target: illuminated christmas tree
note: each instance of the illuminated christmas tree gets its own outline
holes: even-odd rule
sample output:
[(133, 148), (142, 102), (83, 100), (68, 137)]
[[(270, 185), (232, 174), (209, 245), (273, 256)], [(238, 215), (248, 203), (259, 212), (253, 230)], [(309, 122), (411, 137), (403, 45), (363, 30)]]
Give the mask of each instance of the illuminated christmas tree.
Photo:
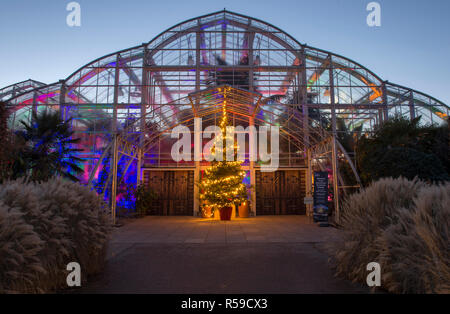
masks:
[[(234, 138), (234, 133), (227, 132), (228, 121), (226, 109), (226, 92), (224, 96), (222, 120), (220, 122), (221, 134), (216, 137), (215, 144), (211, 150), (211, 154), (216, 155), (223, 154), (222, 161), (213, 160), (211, 166), (205, 170), (203, 178), (199, 185), (201, 193), (200, 199), (206, 201), (213, 211), (219, 208), (222, 220), (229, 220), (231, 215), (232, 208), (234, 204), (239, 205), (247, 200), (247, 186), (243, 183), (243, 179), (246, 175), (245, 171), (241, 168), (242, 161), (238, 161), (236, 157), (238, 148), (237, 144)], [(233, 144), (234, 161), (227, 161), (226, 152), (227, 142)]]

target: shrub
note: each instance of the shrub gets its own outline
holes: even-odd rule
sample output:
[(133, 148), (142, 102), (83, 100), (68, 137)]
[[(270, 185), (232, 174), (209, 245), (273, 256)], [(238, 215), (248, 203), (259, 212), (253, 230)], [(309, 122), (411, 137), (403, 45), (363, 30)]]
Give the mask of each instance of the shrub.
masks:
[(145, 216), (148, 209), (151, 208), (152, 203), (158, 198), (158, 196), (154, 190), (150, 187), (147, 186), (143, 184), (141, 184), (136, 188), (134, 192), (136, 201), (136, 212), (138, 216)]
[(13, 165), (14, 161), (17, 157), (18, 147), (20, 145), (14, 146), (11, 140), (12, 134), (10, 130), (8, 130), (7, 120), (8, 120), (9, 113), (6, 107), (6, 103), (0, 102), (0, 158), (0, 183), (9, 178), (10, 178), (13, 172)]
[(0, 247), (2, 259), (0, 261), (0, 291), (11, 292), (41, 293), (55, 290), (66, 286), (66, 265), (70, 262), (74, 261), (80, 264), (84, 281), (88, 275), (99, 272), (103, 265), (108, 237), (111, 225), (109, 215), (96, 193), (76, 183), (57, 178), (50, 181), (41, 183), (27, 182), (23, 180), (10, 181), (0, 186)]
[(341, 218), (341, 224), (344, 231), (344, 241), (337, 245), (334, 257), (336, 264), (336, 274), (354, 281), (365, 282), (367, 274), (366, 265), (371, 262), (377, 262), (381, 265), (382, 287), (392, 293), (431, 293), (448, 292), (448, 285), (450, 281), (449, 236), (450, 184), (439, 186), (426, 184), (416, 179), (411, 181), (403, 178), (396, 179), (386, 178), (373, 183), (365, 189), (350, 196), (342, 209)]
[(363, 137), (359, 139), (356, 150), (357, 161), (356, 160), (362, 180), (365, 186), (372, 182), (384, 177), (405, 177), (412, 180), (416, 176), (423, 180), (428, 181), (440, 182), (450, 180), (449, 164), (449, 138), (448, 125), (435, 126), (435, 125), (424, 126), (420, 125), (421, 116), (411, 120), (396, 115), (375, 128), (373, 134), (368, 137)]
[(399, 147), (397, 148), (387, 149), (383, 156), (378, 161), (379, 169), (377, 173), (377, 177), (392, 177), (396, 178), (401, 176), (411, 180), (417, 177), (422, 180), (435, 182), (438, 181), (448, 181), (449, 177), (440, 160), (433, 154), (429, 154), (410, 148)]

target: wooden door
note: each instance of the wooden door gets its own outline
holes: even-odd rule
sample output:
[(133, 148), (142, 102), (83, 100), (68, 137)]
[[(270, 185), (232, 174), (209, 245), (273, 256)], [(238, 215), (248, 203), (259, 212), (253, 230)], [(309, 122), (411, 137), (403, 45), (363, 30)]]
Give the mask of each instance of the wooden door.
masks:
[(304, 215), (306, 212), (306, 207), (303, 202), (305, 195), (306, 186), (305, 183), (305, 170), (282, 170), (274, 172), (264, 172), (256, 171), (256, 215)]
[(186, 170), (174, 171), (156, 171), (146, 170), (144, 173), (144, 183), (152, 188), (158, 196), (157, 200), (153, 202), (152, 206), (148, 209), (147, 214), (150, 215), (193, 215), (194, 187), (194, 172)]

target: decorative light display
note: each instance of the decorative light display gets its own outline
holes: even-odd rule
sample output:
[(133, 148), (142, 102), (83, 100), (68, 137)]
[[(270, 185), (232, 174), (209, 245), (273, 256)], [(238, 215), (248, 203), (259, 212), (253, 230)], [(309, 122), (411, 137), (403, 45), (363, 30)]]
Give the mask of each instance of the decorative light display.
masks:
[[(237, 152), (239, 148), (232, 132), (227, 132), (228, 121), (227, 112), (227, 104), (226, 93), (228, 89), (225, 87), (222, 106), (222, 117), (220, 123), (221, 133), (215, 139), (215, 143), (211, 149), (211, 154), (216, 155), (216, 160), (212, 161), (212, 165), (205, 170), (203, 180), (199, 183), (200, 191), (200, 199), (205, 201), (213, 210), (244, 203), (247, 199), (247, 186), (242, 182), (247, 173), (241, 167), (242, 161), (237, 161)], [(228, 161), (226, 157), (227, 146), (232, 143), (234, 160)], [(217, 160), (218, 154), (222, 154), (222, 160)]]

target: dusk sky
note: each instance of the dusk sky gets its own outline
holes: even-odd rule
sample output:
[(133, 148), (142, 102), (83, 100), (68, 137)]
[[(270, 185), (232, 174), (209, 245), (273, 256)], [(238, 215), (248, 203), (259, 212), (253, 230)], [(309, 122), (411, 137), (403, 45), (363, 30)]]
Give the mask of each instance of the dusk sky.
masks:
[(300, 42), (345, 56), (367, 67), (385, 80), (419, 90), (450, 105), (450, 35), (450, 0), (417, 1), (413, 0), (379, 0), (381, 7), (381, 27), (369, 27), (366, 23), (366, 6), (371, 0), (257, 0), (235, 0), (217, 1), (213, 0), (169, 1), (137, 0), (78, 0), (82, 10), (81, 27), (69, 27), (66, 23), (66, 6), (71, 0), (2, 0), (0, 14), (0, 36), (1, 40), (0, 59), (0, 88), (30, 78), (47, 83), (51, 83), (65, 78), (85, 64), (101, 56), (147, 42), (166, 29), (187, 19), (225, 9), (263, 20), (276, 26), (290, 34)]

